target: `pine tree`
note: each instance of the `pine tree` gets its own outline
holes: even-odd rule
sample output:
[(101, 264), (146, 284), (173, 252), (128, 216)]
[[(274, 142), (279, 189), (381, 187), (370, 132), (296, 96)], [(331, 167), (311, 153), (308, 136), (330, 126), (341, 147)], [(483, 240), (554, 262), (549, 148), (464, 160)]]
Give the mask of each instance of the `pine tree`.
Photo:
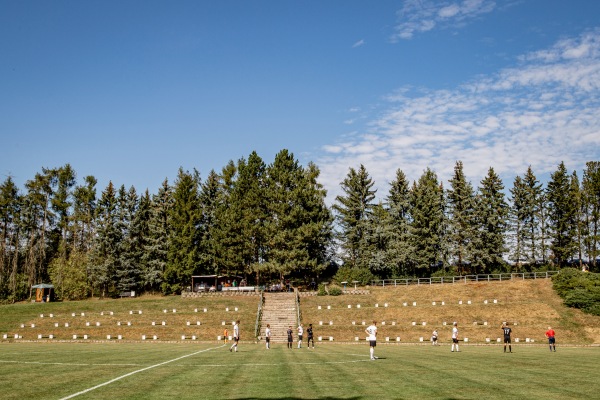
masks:
[(340, 247), (343, 252), (341, 257), (345, 266), (353, 268), (368, 268), (368, 255), (364, 247), (365, 233), (367, 222), (373, 207), (373, 201), (375, 197), (376, 190), (372, 190), (374, 183), (362, 163), (357, 171), (351, 167), (348, 174), (341, 184), (344, 195), (340, 195), (336, 196), (336, 203), (332, 206), (336, 214), (336, 219), (338, 223), (339, 229), (336, 236)]
[(477, 198), (476, 211), (476, 223), (477, 231), (473, 263), (478, 272), (485, 273), (490, 273), (494, 271), (502, 271), (505, 265), (502, 255), (506, 252), (505, 239), (507, 224), (508, 206), (505, 200), (505, 196), (503, 192), (504, 188), (502, 181), (492, 168), (489, 168), (487, 176), (482, 180)]
[(163, 277), (162, 290), (164, 294), (179, 293), (191, 282), (191, 278), (198, 267), (199, 259), (199, 225), (201, 214), (199, 198), (200, 179), (197, 170), (192, 173), (185, 172), (180, 168), (173, 188), (173, 203), (169, 213), (170, 228), (172, 229), (169, 239), (167, 261)]
[(115, 273), (116, 287), (119, 292), (137, 290), (141, 285), (141, 277), (142, 271), (141, 260), (145, 237), (147, 230), (146, 226), (147, 222), (141, 215), (148, 210), (142, 210), (142, 213), (139, 212), (139, 200), (135, 188), (132, 186), (126, 193), (124, 186), (119, 194), (119, 225), (122, 237), (122, 241), (120, 244), (120, 250), (119, 259)]
[(551, 179), (548, 184), (546, 191), (549, 209), (549, 217), (552, 242), (550, 246), (553, 254), (555, 264), (560, 267), (564, 267), (575, 252), (576, 244), (576, 231), (574, 221), (576, 210), (571, 198), (572, 192), (571, 183), (564, 162), (561, 162), (557, 170), (551, 174)]
[(390, 241), (388, 245), (386, 260), (390, 263), (391, 273), (392, 276), (413, 276), (415, 267), (412, 257), (414, 252), (413, 243), (411, 239), (411, 193), (406, 175), (398, 168), (395, 180), (391, 182), (389, 194), (387, 198), (389, 223), (390, 225)]
[(88, 275), (90, 278), (92, 293), (92, 297), (96, 289), (100, 290), (100, 295), (103, 297), (113, 292), (115, 281), (114, 281), (121, 248), (122, 237), (122, 233), (119, 228), (119, 222), (117, 193), (111, 181), (102, 193), (98, 202), (97, 215), (97, 233), (92, 257), (90, 261), (90, 269)]
[(301, 167), (291, 152), (283, 150), (276, 155), (274, 163), (267, 168), (266, 190), (268, 217), (265, 224), (266, 234), (266, 252), (265, 257), (267, 269), (278, 274), (279, 280), (291, 274), (304, 277), (313, 276), (325, 267), (325, 256), (326, 244), (330, 231), (330, 216), (324, 204), (325, 192), (316, 181), (319, 172), (313, 165), (307, 170)]
[(600, 254), (599, 244), (600, 242), (600, 162), (596, 161), (592, 162), (587, 162), (583, 177), (583, 196), (584, 206), (586, 211), (585, 216), (585, 222), (587, 226), (587, 235), (584, 241), (587, 256), (590, 260), (591, 268), (589, 269), (597, 273), (600, 269), (600, 265), (598, 265), (597, 260)]
[(218, 258), (218, 250), (219, 246), (217, 242), (218, 238), (218, 211), (220, 198), (222, 197), (222, 188), (218, 174), (213, 170), (211, 170), (206, 180), (201, 186), (200, 194), (201, 218), (200, 222), (201, 230), (200, 245), (199, 272), (203, 274), (216, 274), (217, 272), (219, 263)]
[(466, 180), (463, 169), (463, 165), (461, 161), (457, 161), (454, 170), (454, 174), (450, 182), (450, 188), (447, 192), (447, 199), (449, 207), (449, 233), (448, 238), (451, 258), (457, 264), (460, 274), (464, 265), (471, 260), (474, 231), (473, 217), (474, 211), (474, 193), (471, 183)]
[(96, 189), (97, 179), (91, 175), (84, 178), (85, 186), (75, 186), (73, 195), (74, 199), (73, 206), (73, 234), (73, 246), (78, 252), (87, 253), (92, 247), (95, 228), (96, 196)]
[(148, 237), (144, 244), (144, 251), (142, 255), (141, 262), (143, 267), (141, 279), (143, 286), (146, 291), (154, 292), (160, 290), (163, 280), (163, 275), (167, 264), (168, 254), (168, 246), (171, 229), (170, 228), (170, 211), (173, 201), (171, 189), (166, 178), (159, 189), (157, 194), (152, 196), (152, 200), (150, 205), (148, 225)]
[(522, 178), (516, 175), (513, 186), (510, 190), (512, 196), (511, 201), (509, 224), (513, 239), (511, 249), (509, 256), (510, 260), (514, 261), (518, 272), (521, 267), (523, 261), (528, 261), (524, 245), (525, 239), (525, 231), (524, 227), (527, 216), (526, 210), (527, 190)]
[(534, 174), (531, 166), (529, 166), (523, 178), (523, 183), (525, 187), (525, 191), (523, 201), (523, 250), (526, 254), (526, 258), (529, 263), (535, 263), (537, 259), (541, 259), (545, 261), (546, 253), (546, 210), (545, 199), (542, 186)]
[(444, 194), (443, 187), (439, 182), (436, 174), (431, 169), (427, 168), (418, 181), (413, 184), (411, 200), (412, 217), (411, 232), (412, 245), (414, 249), (413, 258), (416, 264), (415, 275), (420, 276), (430, 276), (433, 270), (441, 266), (439, 262), (443, 263), (444, 253), (443, 240), (445, 224), (444, 219)]
[(19, 263), (20, 231), (20, 217), (22, 200), (17, 187), (10, 176), (0, 186), (0, 300), (18, 300), (15, 296)]

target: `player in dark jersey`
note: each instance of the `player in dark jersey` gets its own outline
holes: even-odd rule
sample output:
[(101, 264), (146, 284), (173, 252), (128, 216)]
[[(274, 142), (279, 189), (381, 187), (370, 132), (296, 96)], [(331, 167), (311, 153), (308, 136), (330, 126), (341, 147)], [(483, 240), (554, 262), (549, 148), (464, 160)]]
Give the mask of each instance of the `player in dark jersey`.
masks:
[(291, 349), (293, 348), (293, 333), (292, 326), (289, 326), (288, 331), (287, 329), (288, 343), (288, 348)]
[(309, 324), (309, 326), (307, 329), (307, 348), (310, 348), (311, 340), (312, 342), (312, 347), (314, 350), (314, 344), (313, 331), (312, 324)]
[(508, 343), (509, 351), (511, 353), (512, 353), (511, 342), (511, 332), (512, 332), (511, 328), (507, 326), (506, 322), (504, 322), (501, 328), (503, 330), (504, 340), (504, 352), (506, 352), (506, 348)]

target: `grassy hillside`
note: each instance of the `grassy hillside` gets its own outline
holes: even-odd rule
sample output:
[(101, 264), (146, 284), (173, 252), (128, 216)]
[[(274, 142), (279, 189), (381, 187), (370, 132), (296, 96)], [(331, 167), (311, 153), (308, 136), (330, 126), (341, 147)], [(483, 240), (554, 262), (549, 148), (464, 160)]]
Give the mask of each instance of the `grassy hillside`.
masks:
[(428, 342), (434, 327), (438, 330), (441, 342), (450, 342), (452, 323), (457, 320), (461, 337), (468, 338), (470, 343), (487, 343), (486, 339), (493, 343), (501, 336), (500, 325), (506, 320), (513, 330), (513, 340), (519, 338), (523, 344), (528, 338), (536, 343), (544, 342), (546, 328), (551, 325), (557, 333), (557, 342), (583, 344), (600, 343), (600, 317), (586, 315), (577, 310), (567, 308), (553, 290), (550, 279), (495, 282), (486, 282), (371, 288), (371, 295), (316, 296), (301, 299), (302, 320), (305, 324), (312, 323), (317, 336), (334, 337), (334, 341), (354, 341), (357, 336), (364, 339), (363, 320), (367, 326), (374, 319), (378, 321), (380, 341), (387, 337), (394, 342), (398, 336), (402, 342), (419, 342), (421, 337)]
[[(419, 343), (421, 336), (426, 343), (435, 327), (439, 330), (440, 343), (449, 343), (452, 321), (458, 321), (461, 336), (473, 344), (494, 343), (501, 335), (500, 326), (503, 321), (509, 322), (513, 330), (513, 340), (517, 338), (524, 344), (527, 338), (537, 343), (545, 342), (544, 333), (549, 325), (556, 330), (558, 344), (600, 344), (600, 317), (587, 315), (577, 310), (565, 307), (554, 291), (550, 279), (517, 281), (371, 288), (371, 294), (365, 295), (320, 296), (301, 297), (302, 322), (306, 325), (312, 322), (316, 337), (320, 336), (326, 341), (331, 335), (335, 342), (354, 342), (356, 337), (364, 339), (364, 328), (374, 319), (378, 321), (380, 343), (388, 336), (393, 343), (399, 336), (402, 343)], [(50, 303), (24, 303), (0, 306), (0, 340), (5, 333), (12, 342), (16, 333), (24, 340), (37, 340), (39, 333), (45, 337), (52, 333), (54, 340), (71, 340), (75, 334), (79, 340), (87, 333), (89, 340), (106, 340), (107, 334), (114, 338), (121, 334), (123, 340), (139, 341), (144, 334), (148, 339), (156, 335), (159, 341), (179, 341), (184, 334), (187, 340), (194, 334), (198, 340), (215, 340), (223, 331), (225, 322), (231, 334), (231, 321), (241, 319), (242, 340), (252, 340), (259, 296), (222, 296), (186, 299), (176, 296), (144, 296), (139, 298)]]

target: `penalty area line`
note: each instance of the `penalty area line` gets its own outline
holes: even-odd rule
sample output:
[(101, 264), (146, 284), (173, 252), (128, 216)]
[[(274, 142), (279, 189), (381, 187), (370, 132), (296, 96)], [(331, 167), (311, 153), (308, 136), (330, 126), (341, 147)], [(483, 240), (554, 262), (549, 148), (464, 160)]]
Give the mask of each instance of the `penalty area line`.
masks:
[(203, 350), (189, 354), (170, 360), (153, 365), (137, 370), (131, 372), (110, 380), (101, 384), (92, 387), (65, 397), (59, 400), (65, 400), (70, 399), (75, 397), (89, 392), (99, 388), (113, 383), (120, 380), (138, 373), (142, 372), (161, 366), (183, 359), (189, 357), (199, 354), (212, 350), (224, 347), (225, 345), (220, 346)]

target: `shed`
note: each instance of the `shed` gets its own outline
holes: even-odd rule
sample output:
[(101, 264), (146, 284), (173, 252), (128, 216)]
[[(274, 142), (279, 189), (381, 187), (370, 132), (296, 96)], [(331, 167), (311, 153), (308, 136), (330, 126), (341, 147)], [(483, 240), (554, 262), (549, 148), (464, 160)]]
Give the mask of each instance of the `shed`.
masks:
[(54, 288), (55, 287), (51, 284), (39, 283), (41, 284), (32, 285), (32, 289), (36, 289), (36, 302), (49, 302), (52, 296), (52, 292)]

